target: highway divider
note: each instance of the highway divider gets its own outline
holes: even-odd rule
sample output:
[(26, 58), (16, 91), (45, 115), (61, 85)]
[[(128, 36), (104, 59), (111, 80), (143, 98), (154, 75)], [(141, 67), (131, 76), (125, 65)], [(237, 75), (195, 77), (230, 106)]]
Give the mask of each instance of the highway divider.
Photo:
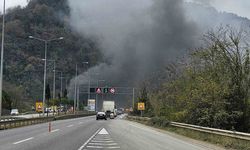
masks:
[[(239, 132), (227, 130), (218, 129), (214, 128), (205, 127), (194, 125), (182, 123), (174, 122), (170, 122), (166, 121), (166, 125), (169, 125), (174, 127), (186, 129), (193, 130), (206, 133), (219, 135), (222, 136), (229, 137), (242, 140), (246, 140), (250, 142), (250, 134), (248, 133)], [(127, 116), (127, 119), (132, 120), (133, 120), (146, 123), (147, 124), (152, 124), (152, 122), (154, 122), (152, 118), (145, 117), (131, 116)]]
[(95, 113), (80, 113), (76, 114), (69, 114), (58, 116), (51, 116), (45, 117), (31, 118), (27, 119), (17, 118), (14, 120), (9, 120), (0, 122), (0, 130), (2, 130), (14, 128), (25, 126), (37, 124), (42, 123), (49, 122), (57, 120), (70, 119), (74, 118), (90, 116), (95, 115)]

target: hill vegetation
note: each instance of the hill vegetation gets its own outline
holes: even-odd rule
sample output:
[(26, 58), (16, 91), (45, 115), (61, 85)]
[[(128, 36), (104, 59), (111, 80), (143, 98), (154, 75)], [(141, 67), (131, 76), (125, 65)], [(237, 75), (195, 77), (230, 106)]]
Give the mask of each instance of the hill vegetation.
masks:
[[(28, 36), (32, 35), (32, 36), (44, 39), (52, 39), (60, 37), (64, 37), (64, 40), (50, 42), (48, 45), (48, 60), (56, 60), (56, 71), (63, 71), (64, 81), (63, 81), (65, 89), (65, 78), (68, 82), (73, 77), (75, 70), (75, 64), (84, 61), (88, 61), (91, 66), (96, 65), (101, 58), (102, 57), (93, 41), (81, 36), (70, 28), (68, 20), (70, 10), (67, 4), (67, 0), (31, 0), (25, 8), (17, 7), (7, 10), (6, 18), (5, 39), (4, 68), (4, 90), (10, 97), (11, 103), (11, 107), (28, 108), (20, 104), (22, 102), (29, 103), (28, 109), (31, 109), (30, 104), (34, 104), (35, 101), (42, 99), (43, 75), (44, 59), (44, 43), (40, 41), (29, 39)], [(47, 83), (51, 86), (50, 89), (52, 89), (53, 77), (53, 62), (48, 61), (48, 74)], [(56, 73), (57, 79), (56, 89), (60, 89), (59, 84), (59, 73)], [(3, 108), (9, 109), (5, 101)], [(80, 72), (87, 68), (80, 67)], [(0, 26), (3, 26), (1, 21)]]

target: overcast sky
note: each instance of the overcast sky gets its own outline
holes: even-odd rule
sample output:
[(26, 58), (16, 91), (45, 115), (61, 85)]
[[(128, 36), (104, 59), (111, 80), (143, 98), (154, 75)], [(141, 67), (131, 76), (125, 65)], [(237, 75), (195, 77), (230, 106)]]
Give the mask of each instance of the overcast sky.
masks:
[[(224, 11), (228, 12), (235, 13), (240, 16), (249, 18), (250, 20), (250, 0), (185, 0), (188, 1), (194, 1), (204, 3), (210, 3), (210, 5), (214, 7), (218, 10), (220, 11)], [(24, 6), (27, 4), (27, 0), (6, 0), (6, 7), (12, 7), (18, 5)], [(3, 4), (3, 0), (0, 0), (0, 10), (2, 11)]]

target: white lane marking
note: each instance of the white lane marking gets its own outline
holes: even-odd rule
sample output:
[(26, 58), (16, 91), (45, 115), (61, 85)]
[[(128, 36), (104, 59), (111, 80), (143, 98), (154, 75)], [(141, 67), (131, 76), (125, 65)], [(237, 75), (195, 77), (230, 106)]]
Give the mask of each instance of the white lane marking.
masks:
[(82, 124), (82, 122), (77, 123), (80, 124)]
[(95, 146), (87, 146), (87, 148), (91, 148), (104, 149), (102, 148), (109, 149), (120, 149), (120, 147), (119, 146), (109, 147)]
[(94, 142), (99, 143), (99, 142), (102, 143), (108, 143), (115, 142), (110, 140), (110, 141), (97, 140), (93, 140), (90, 142)]
[(98, 133), (101, 129), (102, 128), (98, 129), (86, 142), (77, 150), (82, 150), (94, 137), (94, 136), (98, 134)]
[(72, 124), (70, 125), (66, 126), (68, 127), (73, 127), (75, 125)]
[(34, 137), (31, 137), (29, 138), (15, 142), (12, 144), (17, 144), (30, 140), (34, 139)]
[(61, 129), (54, 129), (56, 130), (52, 130), (51, 133), (59, 131)]
[(105, 128), (104, 128), (97, 134), (101, 135), (105, 135), (109, 134)]
[(93, 142), (87, 144), (92, 145), (106, 146), (108, 146), (119, 145), (116, 143), (91, 143)]

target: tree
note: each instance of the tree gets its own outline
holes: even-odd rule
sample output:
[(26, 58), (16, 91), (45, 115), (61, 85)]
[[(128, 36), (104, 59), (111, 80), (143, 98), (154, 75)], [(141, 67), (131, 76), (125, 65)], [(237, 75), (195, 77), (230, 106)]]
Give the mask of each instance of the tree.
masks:
[(49, 100), (51, 99), (51, 95), (50, 86), (51, 85), (47, 84), (45, 92), (45, 97), (47, 101), (48, 106), (49, 104)]
[(63, 95), (64, 98), (67, 98), (68, 91), (66, 90), (68, 89), (65, 89)]
[(250, 125), (250, 106), (249, 102), (250, 98), (249, 93), (250, 79), (249, 46), (247, 43), (245, 32), (228, 27), (224, 28), (220, 28), (215, 31), (210, 31), (204, 35), (204, 40), (205, 46), (192, 52), (190, 56), (191, 61), (181, 76), (173, 80), (162, 85), (162, 90), (155, 93), (149, 98), (152, 105), (154, 115), (159, 116), (166, 116), (167, 119), (174, 121), (185, 122), (198, 125), (226, 129), (235, 129), (239, 131), (249, 131)]

